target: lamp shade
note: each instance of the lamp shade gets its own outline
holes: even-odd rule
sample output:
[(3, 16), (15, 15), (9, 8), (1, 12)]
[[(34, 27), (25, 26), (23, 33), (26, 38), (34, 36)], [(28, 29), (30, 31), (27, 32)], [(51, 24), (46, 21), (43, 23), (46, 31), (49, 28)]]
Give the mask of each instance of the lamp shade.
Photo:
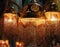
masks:
[(10, 37), (8, 38), (12, 37), (10, 36), (15, 34), (16, 36), (17, 26), (17, 15), (16, 14), (8, 13), (4, 13), (4, 32), (7, 34), (3, 36), (7, 36), (6, 35)]
[(51, 19), (52, 17), (59, 18), (60, 18), (60, 12), (46, 12), (45, 15), (47, 19)]

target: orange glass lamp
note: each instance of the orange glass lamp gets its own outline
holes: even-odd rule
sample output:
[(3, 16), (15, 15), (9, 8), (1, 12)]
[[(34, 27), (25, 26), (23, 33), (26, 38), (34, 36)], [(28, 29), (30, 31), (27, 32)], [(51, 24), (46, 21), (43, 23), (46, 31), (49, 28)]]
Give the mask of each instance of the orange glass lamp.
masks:
[(46, 12), (45, 15), (47, 19), (46, 20), (47, 31), (50, 31), (55, 33), (56, 34), (57, 33), (59, 29), (58, 30), (59, 25), (58, 27), (59, 21), (60, 13), (58, 12)]
[(19, 46), (20, 44), (20, 47), (24, 47), (24, 42), (20, 42)]
[(0, 47), (10, 47), (8, 41), (9, 40), (0, 40)]
[(15, 24), (17, 21), (17, 15), (16, 14), (8, 13), (4, 13), (4, 24), (8, 23), (11, 24), (9, 23)]
[(16, 47), (24, 47), (24, 43), (22, 42), (16, 42)]
[(19, 18), (18, 20), (18, 24), (19, 24), (23, 23), (24, 25), (28, 23), (32, 23), (36, 26), (37, 26), (41, 24), (45, 24), (45, 18), (43, 17), (39, 18)]
[(16, 42), (16, 47), (19, 47), (19, 42)]
[[(30, 37), (29, 38), (34, 36), (36, 34), (33, 34), (37, 32), (35, 31), (40, 32), (38, 34), (42, 37), (44, 34), (45, 36), (45, 28), (46, 28), (45, 24), (45, 20), (42, 16), (42, 18), (19, 18), (18, 23), (18, 31), (22, 34), (18, 34), (24, 39), (25, 37), (28, 38), (25, 36), (28, 32), (30, 34), (26, 35)], [(30, 33), (33, 32), (32, 34)], [(22, 35), (25, 34), (24, 36)], [(40, 33), (42, 34), (39, 34)]]
[(49, 21), (49, 23), (55, 23), (53, 22), (57, 23), (60, 19), (60, 13), (58, 12), (47, 12), (45, 13), (46, 19), (46, 21)]
[(4, 13), (4, 33), (5, 31), (8, 35), (11, 31), (12, 33), (13, 35), (17, 30), (17, 15), (16, 14), (8, 13)]
[(59, 19), (60, 15), (60, 12), (46, 12), (45, 15), (47, 19), (52, 19), (50, 18), (54, 17)]

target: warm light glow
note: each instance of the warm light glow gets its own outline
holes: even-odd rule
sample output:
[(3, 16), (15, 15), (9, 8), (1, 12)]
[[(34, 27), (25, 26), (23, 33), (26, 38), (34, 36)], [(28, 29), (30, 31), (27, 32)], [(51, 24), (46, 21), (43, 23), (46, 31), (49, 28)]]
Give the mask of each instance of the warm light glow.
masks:
[(58, 19), (56, 17), (52, 16), (53, 17), (49, 20), (53, 21), (56, 21)]
[(36, 21), (36, 25), (45, 24), (45, 19), (41, 18), (37, 20)]
[(21, 46), (23, 44), (20, 43), (19, 45)]
[(4, 44), (5, 43), (2, 39), (2, 44)]
[(7, 45), (9, 44), (7, 39), (5, 42)]
[(19, 45), (19, 42), (16, 42), (16, 45)]
[(3, 47), (10, 47), (8, 41), (9, 40), (0, 40), (0, 47), (2, 46)]
[[(47, 19), (51, 19), (51, 16), (53, 21), (55, 21), (53, 20), (57, 18), (60, 19), (60, 13), (58, 12), (47, 12), (46, 11), (45, 16)], [(54, 16), (54, 17), (53, 18), (53, 16)]]
[(8, 19), (8, 22), (12, 22), (13, 21), (10, 17), (10, 19)]
[(19, 24), (21, 22), (24, 24), (31, 22), (35, 25), (37, 26), (41, 24), (45, 24), (45, 18), (19, 18), (19, 22), (18, 20)]
[(8, 13), (4, 13), (4, 22), (5, 24), (9, 23), (7, 24), (11, 23), (9, 24), (13, 23), (11, 24), (16, 24), (17, 20), (17, 15), (16, 14)]

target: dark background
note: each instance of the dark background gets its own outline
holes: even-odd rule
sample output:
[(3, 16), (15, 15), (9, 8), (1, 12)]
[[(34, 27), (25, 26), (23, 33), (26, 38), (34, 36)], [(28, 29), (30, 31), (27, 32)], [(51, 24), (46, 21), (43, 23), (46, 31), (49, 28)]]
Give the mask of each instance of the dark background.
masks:
[(0, 0), (0, 17), (1, 17), (3, 12), (5, 8), (6, 3), (5, 0)]

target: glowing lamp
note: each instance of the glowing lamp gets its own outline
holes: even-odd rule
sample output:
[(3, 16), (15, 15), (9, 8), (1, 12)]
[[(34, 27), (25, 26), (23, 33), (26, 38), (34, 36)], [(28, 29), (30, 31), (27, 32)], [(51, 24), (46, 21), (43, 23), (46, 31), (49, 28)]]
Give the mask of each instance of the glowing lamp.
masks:
[(19, 42), (16, 42), (16, 47), (19, 47)]
[(17, 19), (17, 15), (15, 14), (9, 13), (5, 13), (4, 16), (4, 24), (7, 23), (14, 23), (12, 24), (16, 23)]
[[(45, 18), (42, 17), (41, 18), (19, 18), (19, 20), (18, 20), (18, 31), (19, 31), (19, 34), (23, 40), (26, 37), (27, 38), (25, 35), (28, 33), (29, 33), (28, 35), (29, 35), (29, 38), (35, 36), (36, 34), (35, 35), (36, 31), (39, 32), (43, 35), (40, 35), (41, 37), (45, 35)], [(25, 34), (23, 37), (23, 34)], [(26, 31), (26, 32), (25, 31)], [(25, 37), (24, 37), (25, 36)]]
[(45, 15), (47, 19), (51, 19), (52, 21), (56, 19), (59, 19), (60, 15), (60, 13), (58, 12), (46, 12)]
[(19, 42), (16, 42), (16, 45), (19, 45)]
[(56, 21), (58, 19), (56, 18), (53, 16), (52, 15), (51, 21)]
[(20, 42), (19, 46), (22, 47), (24, 47), (24, 43), (22, 42)]
[(13, 20), (12, 19), (8, 19), (8, 22), (12, 22)]
[(59, 14), (59, 12), (46, 12), (45, 15), (47, 19), (46, 20), (47, 31), (49, 35), (51, 31), (53, 34), (53, 31), (55, 35), (57, 31), (58, 33), (59, 28), (58, 30), (59, 25), (58, 27), (59, 23), (60, 12)]
[(4, 44), (6, 42), (2, 40), (2, 44)]
[(4, 13), (3, 17), (4, 15), (4, 31), (7, 35), (8, 34), (12, 31), (12, 35), (14, 33), (16, 33), (17, 29), (17, 15), (16, 14), (8, 13)]

